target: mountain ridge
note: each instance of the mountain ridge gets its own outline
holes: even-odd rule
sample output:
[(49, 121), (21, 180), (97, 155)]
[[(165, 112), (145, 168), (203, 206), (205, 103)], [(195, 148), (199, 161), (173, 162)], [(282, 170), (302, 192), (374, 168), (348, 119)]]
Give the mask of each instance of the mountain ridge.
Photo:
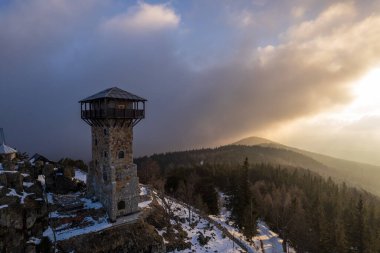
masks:
[(347, 162), (354, 163), (358, 165), (362, 165), (378, 167), (380, 170), (380, 165), (373, 164), (365, 162), (363, 162), (352, 160), (347, 160), (349, 159), (335, 157), (331, 155), (325, 154), (320, 153), (300, 148), (293, 147), (273, 141), (265, 138), (255, 136), (251, 136), (239, 140), (227, 145), (241, 145), (252, 146), (256, 145), (272, 147), (276, 147), (285, 148), (303, 154), (322, 156), (324, 157), (342, 161)]
[(240, 140), (231, 144), (232, 145), (254, 146), (269, 147), (289, 150), (311, 158), (316, 161), (328, 167), (332, 173), (328, 172), (326, 176), (330, 176), (340, 181), (344, 181), (348, 183), (364, 189), (376, 194), (376, 195), (380, 196), (380, 190), (378, 184), (380, 180), (380, 166), (360, 162), (347, 160), (331, 156), (288, 146), (259, 137), (252, 136)]

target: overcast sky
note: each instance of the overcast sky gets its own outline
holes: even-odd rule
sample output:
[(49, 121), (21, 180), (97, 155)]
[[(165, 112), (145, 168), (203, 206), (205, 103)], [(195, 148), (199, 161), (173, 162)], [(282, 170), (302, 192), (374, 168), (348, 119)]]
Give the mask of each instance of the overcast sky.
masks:
[(8, 144), (22, 151), (42, 153), (54, 160), (66, 156), (90, 160), (90, 127), (80, 120), (79, 100), (106, 88), (116, 86), (148, 99), (146, 118), (135, 127), (134, 145), (136, 155), (226, 144), (247, 136), (256, 135), (299, 147), (340, 157), (380, 164), (380, 110), (380, 1), (366, 0), (349, 1), (319, 0), (246, 0), (185, 1), (59, 0), (1, 0), (0, 5), (0, 126), (4, 128)]

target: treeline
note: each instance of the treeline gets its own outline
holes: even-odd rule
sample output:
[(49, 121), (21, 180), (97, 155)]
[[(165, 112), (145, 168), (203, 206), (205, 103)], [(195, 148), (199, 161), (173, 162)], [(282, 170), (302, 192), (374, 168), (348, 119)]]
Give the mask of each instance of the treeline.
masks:
[[(207, 213), (214, 214), (218, 212), (217, 193), (216, 188), (230, 196), (229, 203), (233, 218), (238, 227), (250, 238), (256, 231), (257, 220), (262, 219), (285, 240), (283, 244), (285, 251), (288, 244), (300, 252), (343, 252), (351, 253), (380, 252), (380, 202), (378, 198), (364, 191), (341, 184), (336, 184), (330, 179), (325, 179), (305, 169), (288, 167), (277, 167), (266, 164), (259, 164), (249, 165), (247, 159), (241, 166), (231, 165), (201, 163), (187, 167), (173, 165), (172, 161), (164, 160), (157, 161), (152, 158), (144, 158), (135, 160), (139, 167), (138, 171), (141, 182), (150, 184), (194, 206)], [(166, 161), (171, 166), (165, 166)]]

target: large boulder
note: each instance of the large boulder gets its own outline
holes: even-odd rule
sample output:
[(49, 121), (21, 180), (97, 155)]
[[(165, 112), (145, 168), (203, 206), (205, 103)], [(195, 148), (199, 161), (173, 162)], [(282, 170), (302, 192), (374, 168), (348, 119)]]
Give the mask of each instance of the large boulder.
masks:
[(19, 191), (22, 191), (23, 189), (23, 177), (19, 172), (15, 171), (1, 171), (0, 174), (0, 185), (4, 187), (17, 189), (15, 190)]

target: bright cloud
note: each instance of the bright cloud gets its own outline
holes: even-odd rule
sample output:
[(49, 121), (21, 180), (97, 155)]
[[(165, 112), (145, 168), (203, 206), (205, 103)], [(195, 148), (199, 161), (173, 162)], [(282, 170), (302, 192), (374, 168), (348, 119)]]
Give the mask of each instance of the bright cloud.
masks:
[[(340, 3), (334, 4), (329, 7), (321, 13), (320, 13), (316, 19), (305, 21), (290, 28), (287, 32), (285, 37), (289, 40), (297, 42), (304, 41), (302, 40), (316, 39), (321, 36), (325, 36), (330, 33), (334, 31), (339, 25), (348, 25), (352, 22), (356, 15), (356, 10), (352, 2), (345, 3)], [(294, 12), (296, 15), (300, 15), (302, 9), (300, 10), (296, 8)]]
[(178, 27), (180, 20), (180, 18), (171, 7), (166, 4), (159, 4), (155, 5), (142, 2), (139, 2), (138, 5), (132, 8), (128, 9), (126, 13), (123, 13), (113, 17), (106, 21), (102, 25), (102, 29), (112, 30), (116, 30), (121, 32), (126, 31), (152, 31)]

